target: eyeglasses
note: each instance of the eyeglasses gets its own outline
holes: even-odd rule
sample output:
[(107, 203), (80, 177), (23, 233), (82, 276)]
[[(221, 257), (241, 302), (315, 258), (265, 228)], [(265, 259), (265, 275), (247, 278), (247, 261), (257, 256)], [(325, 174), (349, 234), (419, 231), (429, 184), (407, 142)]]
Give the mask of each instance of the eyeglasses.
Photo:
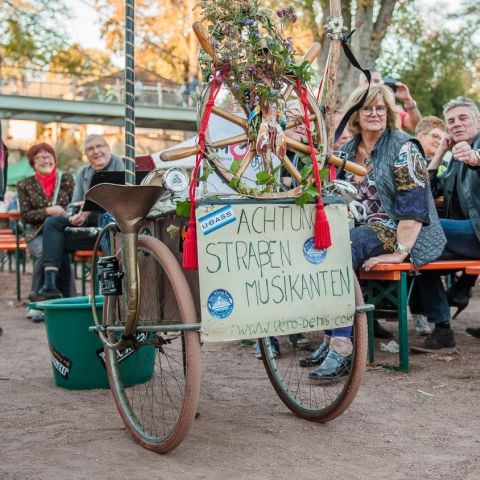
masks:
[(441, 141), (442, 140), (442, 136), (438, 134), (434, 133), (430, 133), (427, 135), (429, 135), (435, 140)]
[(387, 112), (387, 107), (382, 105), (378, 106), (365, 106), (360, 109), (361, 113), (362, 113), (367, 116), (371, 116), (374, 113), (379, 116), (384, 116)]

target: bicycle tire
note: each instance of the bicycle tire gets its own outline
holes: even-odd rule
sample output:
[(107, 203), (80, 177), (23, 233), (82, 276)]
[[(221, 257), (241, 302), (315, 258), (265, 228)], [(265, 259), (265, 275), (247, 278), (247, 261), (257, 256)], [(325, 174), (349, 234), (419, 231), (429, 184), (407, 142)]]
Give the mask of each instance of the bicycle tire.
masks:
[[(175, 448), (183, 441), (192, 425), (195, 417), (200, 389), (200, 345), (198, 332), (190, 330), (179, 332), (156, 332), (145, 334), (150, 342), (154, 340), (160, 343), (159, 347), (147, 344), (137, 349), (136, 353), (148, 357), (149, 352), (154, 358), (151, 377), (146, 382), (128, 386), (127, 381), (120, 368), (119, 356), (116, 351), (105, 347), (106, 366), (114, 401), (126, 428), (137, 443), (150, 450), (160, 453), (165, 453)], [(174, 316), (173, 323), (191, 324), (197, 322), (193, 299), (185, 277), (175, 257), (166, 245), (154, 237), (138, 235), (139, 278), (144, 290), (140, 290), (139, 311), (137, 326), (150, 325), (160, 323), (164, 324), (167, 316), (167, 309)], [(106, 296), (103, 316), (105, 325), (122, 325), (122, 297)], [(147, 308), (156, 292), (151, 289), (163, 285), (163, 294), (158, 296), (165, 299), (156, 313)], [(149, 274), (150, 267), (159, 274), (155, 281), (149, 276), (150, 282), (146, 284), (144, 276)], [(172, 311), (174, 303), (178, 308), (176, 312)], [(144, 364), (137, 368), (145, 368)]]
[[(279, 397), (288, 408), (299, 417), (312, 421), (323, 423), (332, 420), (342, 414), (349, 406), (357, 394), (365, 368), (367, 357), (367, 321), (365, 313), (357, 313), (355, 317), (353, 327), (353, 348), (351, 364), (348, 376), (342, 377), (337, 381), (324, 385), (314, 383), (308, 379), (308, 372), (318, 367), (318, 365), (307, 368), (299, 366), (300, 354), (305, 355), (305, 351), (291, 344), (287, 336), (277, 338), (280, 348), (280, 355), (275, 357), (270, 346), (270, 339), (266, 338), (259, 339), (263, 362), (270, 381)], [(306, 339), (310, 339), (315, 348), (320, 344), (323, 332), (305, 332), (301, 335)], [(355, 306), (364, 305), (362, 293), (356, 277), (354, 275)]]

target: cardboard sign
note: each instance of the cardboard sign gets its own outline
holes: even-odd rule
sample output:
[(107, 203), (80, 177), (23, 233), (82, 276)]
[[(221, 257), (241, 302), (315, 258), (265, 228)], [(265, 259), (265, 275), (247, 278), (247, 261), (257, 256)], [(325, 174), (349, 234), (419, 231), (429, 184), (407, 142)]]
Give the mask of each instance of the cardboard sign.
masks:
[(354, 319), (355, 303), (348, 223), (346, 206), (342, 204), (333, 204), (325, 206), (330, 225), (333, 244), (328, 250), (316, 250), (313, 245), (313, 227), (315, 215), (315, 205), (307, 205), (303, 209), (292, 203), (242, 203), (199, 205), (196, 212), (197, 222), (202, 328), (202, 340), (211, 342), (291, 334), (308, 331), (322, 330), (352, 325)]

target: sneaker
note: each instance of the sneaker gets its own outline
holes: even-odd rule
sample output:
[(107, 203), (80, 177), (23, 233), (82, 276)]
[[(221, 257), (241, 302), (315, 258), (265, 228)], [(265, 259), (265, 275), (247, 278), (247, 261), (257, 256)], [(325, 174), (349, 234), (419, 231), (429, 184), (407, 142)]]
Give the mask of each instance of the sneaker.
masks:
[[(270, 339), (270, 347), (272, 354), (273, 358), (277, 358), (280, 353), (279, 343), (277, 338), (273, 337), (269, 337)], [(256, 358), (261, 359), (262, 355), (260, 347), (260, 342), (257, 340), (256, 344), (255, 353)]]
[(322, 344), (308, 357), (303, 358), (299, 360), (299, 366), (303, 368), (320, 365), (325, 359), (328, 354), (329, 350), (329, 346), (326, 342), (322, 342)]
[(346, 357), (338, 353), (334, 350), (330, 350), (319, 368), (309, 373), (309, 378), (318, 382), (323, 383), (331, 382), (348, 374), (350, 370), (351, 356)]
[(480, 339), (480, 328), (474, 328), (470, 327), (466, 329), (466, 332), (470, 335), (476, 338)]
[(422, 336), (426, 336), (431, 334), (432, 330), (425, 316), (424, 315), (416, 314), (412, 314), (412, 318), (414, 323), (414, 329), (415, 333)]
[(382, 326), (378, 320), (374, 320), (374, 337), (376, 338), (387, 339), (391, 339), (393, 338), (393, 334)]
[(27, 318), (32, 320), (32, 322), (37, 323), (44, 321), (44, 315), (43, 311), (34, 309), (28, 308), (27, 313)]
[(452, 328), (443, 328), (435, 327), (431, 335), (429, 335), (421, 345), (412, 347), (412, 350), (422, 352), (429, 352), (438, 350), (444, 348), (452, 348), (456, 345)]
[(42, 288), (36, 292), (29, 293), (28, 299), (32, 302), (37, 302), (55, 299), (62, 298), (63, 296), (59, 290), (55, 288)]

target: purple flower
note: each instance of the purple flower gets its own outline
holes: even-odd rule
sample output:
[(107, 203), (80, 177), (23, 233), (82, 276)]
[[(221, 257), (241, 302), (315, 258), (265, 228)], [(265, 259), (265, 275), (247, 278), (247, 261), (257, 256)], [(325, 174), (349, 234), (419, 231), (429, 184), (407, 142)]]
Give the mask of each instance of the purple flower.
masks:
[(256, 22), (253, 19), (249, 18), (248, 18), (244, 21), (244, 25), (247, 26), (252, 25)]
[(279, 9), (278, 11), (277, 9), (277, 13), (276, 11), (278, 17), (282, 18), (286, 13), (287, 12), (283, 9)]

